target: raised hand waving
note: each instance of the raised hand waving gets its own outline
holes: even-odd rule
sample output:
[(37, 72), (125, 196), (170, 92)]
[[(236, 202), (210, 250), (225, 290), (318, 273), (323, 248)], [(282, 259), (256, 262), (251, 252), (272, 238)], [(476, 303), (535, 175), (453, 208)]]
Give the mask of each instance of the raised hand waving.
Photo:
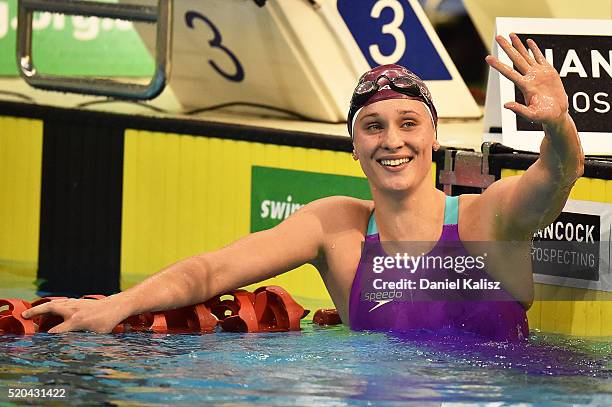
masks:
[(567, 119), (568, 107), (568, 98), (559, 75), (552, 65), (548, 62), (534, 41), (529, 38), (526, 42), (532, 53), (531, 55), (516, 34), (510, 33), (511, 43), (502, 36), (497, 36), (496, 41), (514, 64), (514, 68), (503, 63), (497, 58), (490, 55), (485, 59), (488, 64), (514, 83), (524, 95), (525, 105), (513, 101), (505, 103), (504, 107), (531, 122), (552, 126), (556, 125)]

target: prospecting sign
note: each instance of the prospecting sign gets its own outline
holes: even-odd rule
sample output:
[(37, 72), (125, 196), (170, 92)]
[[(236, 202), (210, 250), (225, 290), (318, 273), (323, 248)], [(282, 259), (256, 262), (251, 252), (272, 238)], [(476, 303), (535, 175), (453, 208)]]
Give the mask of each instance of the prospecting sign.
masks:
[[(496, 33), (508, 38), (510, 32), (515, 32), (524, 42), (528, 37), (535, 41), (547, 59), (559, 73), (567, 93), (570, 113), (576, 124), (585, 154), (598, 155), (612, 155), (612, 24), (609, 20), (527, 19), (523, 18), (497, 18), (496, 23)], [(544, 134), (540, 125), (533, 124), (517, 116), (510, 110), (503, 108), (504, 103), (510, 101), (524, 102), (522, 92), (492, 68), (489, 76), (485, 109), (485, 141), (496, 141), (518, 150), (538, 152)], [(492, 51), (503, 62), (512, 66), (512, 62), (494, 41)]]
[(337, 195), (350, 196), (362, 199), (371, 199), (369, 186), (366, 178), (322, 173), (308, 172), (267, 167), (253, 166), (251, 177), (251, 232), (261, 231), (275, 226), (306, 204), (317, 199)]
[(535, 281), (541, 283), (606, 291), (612, 291), (611, 249), (612, 227), (612, 205), (605, 203), (575, 200), (568, 200), (561, 214), (552, 223), (535, 234), (532, 250), (532, 262)]

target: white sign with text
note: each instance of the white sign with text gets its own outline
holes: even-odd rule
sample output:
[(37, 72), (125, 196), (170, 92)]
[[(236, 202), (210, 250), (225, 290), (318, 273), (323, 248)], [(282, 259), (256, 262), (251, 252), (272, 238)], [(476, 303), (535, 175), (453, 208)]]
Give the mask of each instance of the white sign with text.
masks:
[(551, 224), (535, 233), (532, 248), (532, 262), (535, 282), (563, 286), (612, 292), (611, 246), (612, 236), (612, 204), (608, 203), (569, 199), (562, 212)]
[[(496, 18), (496, 33), (507, 38), (511, 32), (515, 32), (523, 42), (528, 38), (534, 39), (547, 59), (559, 73), (567, 94), (570, 113), (576, 124), (585, 154), (590, 155), (612, 155), (612, 23), (608, 20), (533, 19), (531, 18)], [(483, 141), (496, 141), (517, 150), (538, 152), (544, 134), (541, 125), (530, 123), (502, 106), (509, 101), (524, 102), (522, 93), (507, 79), (494, 70), (490, 68), (485, 107), (485, 125)], [(512, 62), (493, 39), (492, 53), (504, 63), (512, 67)]]

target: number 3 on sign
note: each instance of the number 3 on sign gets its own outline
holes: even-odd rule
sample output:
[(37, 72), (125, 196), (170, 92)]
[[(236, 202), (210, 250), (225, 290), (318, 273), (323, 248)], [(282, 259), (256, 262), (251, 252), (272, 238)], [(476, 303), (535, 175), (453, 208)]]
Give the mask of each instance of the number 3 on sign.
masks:
[(382, 33), (392, 35), (395, 41), (395, 48), (390, 55), (383, 55), (377, 43), (369, 46), (369, 51), (372, 58), (375, 62), (381, 65), (395, 63), (401, 59), (404, 54), (406, 47), (406, 39), (404, 34), (400, 27), (404, 20), (404, 9), (398, 0), (378, 0), (371, 9), (370, 17), (378, 19), (381, 15), (383, 9), (390, 8), (393, 12), (393, 20), (382, 27)]
[(194, 20), (199, 19), (208, 25), (213, 34), (213, 39), (208, 42), (211, 48), (220, 50), (228, 56), (234, 65), (235, 69), (235, 73), (228, 73), (221, 69), (214, 60), (209, 60), (208, 62), (216, 72), (228, 80), (236, 82), (240, 82), (244, 80), (244, 71), (242, 65), (232, 51), (231, 51), (222, 44), (222, 37), (217, 27), (205, 16), (195, 11), (188, 11), (185, 16), (186, 23), (190, 28), (194, 29)]

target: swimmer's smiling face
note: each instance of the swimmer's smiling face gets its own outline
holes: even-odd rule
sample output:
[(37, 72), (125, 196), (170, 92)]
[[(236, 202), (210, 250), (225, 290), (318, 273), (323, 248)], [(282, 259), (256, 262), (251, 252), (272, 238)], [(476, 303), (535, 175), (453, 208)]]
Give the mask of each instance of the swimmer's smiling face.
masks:
[(378, 189), (391, 192), (407, 191), (419, 187), (424, 181), (428, 182), (432, 159), (432, 150), (439, 148), (435, 135), (435, 130), (429, 112), (422, 102), (410, 99), (387, 99), (368, 105), (360, 111), (355, 123), (353, 144), (356, 157), (359, 159), (361, 166), (373, 189)]

